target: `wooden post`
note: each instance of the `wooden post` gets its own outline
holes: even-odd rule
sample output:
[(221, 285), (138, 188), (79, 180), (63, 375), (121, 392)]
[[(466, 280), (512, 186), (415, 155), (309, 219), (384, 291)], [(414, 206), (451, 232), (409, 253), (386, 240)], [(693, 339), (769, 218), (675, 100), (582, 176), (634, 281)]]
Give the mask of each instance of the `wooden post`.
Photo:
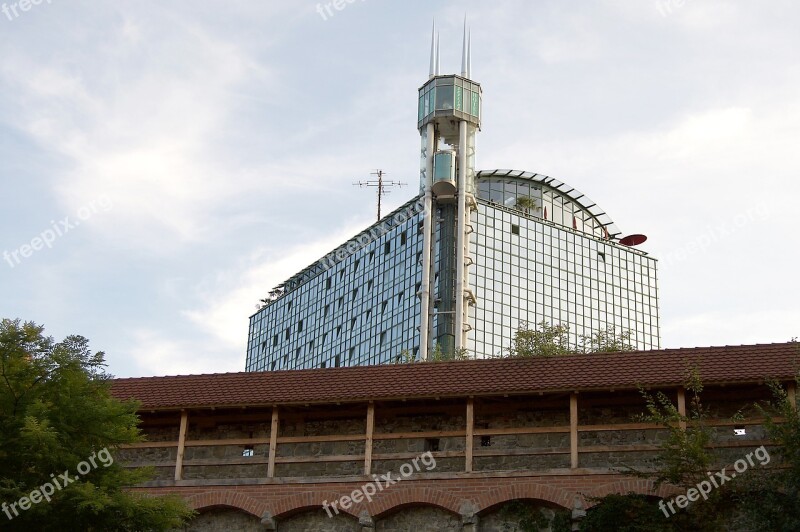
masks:
[(273, 478), (275, 473), (275, 461), (277, 446), (277, 441), (279, 426), (279, 412), (277, 406), (273, 406), (271, 422), (271, 426), (268, 461), (268, 470), (267, 475), (269, 478)]
[(570, 438), (571, 460), (571, 468), (577, 468), (579, 464), (578, 451), (578, 397), (577, 393), (572, 393), (570, 396)]
[(474, 399), (468, 397), (466, 407), (466, 428), (465, 451), (465, 472), (472, 472), (473, 468), (473, 450), (474, 414)]
[(374, 424), (375, 410), (374, 403), (370, 401), (368, 404), (366, 424), (365, 451), (364, 474), (368, 476), (371, 474), (372, 457)]
[(793, 408), (797, 409), (796, 392), (796, 382), (790, 382), (787, 386), (787, 396)]
[[(678, 412), (682, 417), (686, 418), (686, 396), (684, 387), (679, 387), (677, 391), (677, 404)], [(685, 421), (682, 421), (679, 423), (681, 430), (686, 430), (687, 425)]]
[(182, 409), (180, 423), (178, 444), (174, 479), (177, 481), (182, 480), (183, 461), (185, 448), (185, 441), (188, 423), (188, 412)]

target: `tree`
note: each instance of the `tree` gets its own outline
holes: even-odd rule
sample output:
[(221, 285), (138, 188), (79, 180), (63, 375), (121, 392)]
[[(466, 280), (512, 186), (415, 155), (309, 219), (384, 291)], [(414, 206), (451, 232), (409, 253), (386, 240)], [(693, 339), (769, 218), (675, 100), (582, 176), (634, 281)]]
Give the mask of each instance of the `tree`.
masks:
[(580, 351), (584, 353), (601, 353), (631, 351), (637, 350), (632, 343), (632, 332), (629, 330), (617, 333), (614, 325), (609, 327), (588, 335), (582, 335), (580, 338)]
[(521, 210), (527, 214), (532, 210), (537, 211), (541, 209), (538, 205), (535, 199), (528, 196), (517, 196), (515, 207)]
[(521, 324), (520, 328), (515, 332), (511, 345), (507, 350), (509, 357), (548, 357), (569, 354), (573, 352), (569, 345), (569, 328), (564, 325), (550, 325), (547, 321), (543, 321), (538, 324), (538, 329), (529, 329), (526, 323)]
[(771, 448), (770, 467), (750, 470), (745, 482), (737, 483), (737, 497), (744, 515), (744, 520), (750, 529), (785, 531), (800, 530), (800, 413), (783, 386), (776, 382), (770, 382), (773, 400), (756, 406), (765, 419), (764, 424), (768, 438), (775, 446)]
[(111, 397), (109, 390), (111, 376), (105, 373), (103, 352), (90, 352), (88, 340), (80, 336), (70, 336), (58, 343), (43, 334), (43, 328), (31, 322), (4, 319), (0, 324), (0, 500), (3, 504), (0, 521), (7, 530), (163, 530), (180, 526), (194, 514), (178, 496), (150, 497), (126, 491), (126, 487), (148, 480), (152, 472), (141, 469), (127, 469), (113, 461), (113, 451), (121, 445), (141, 441), (135, 402), (121, 402)]

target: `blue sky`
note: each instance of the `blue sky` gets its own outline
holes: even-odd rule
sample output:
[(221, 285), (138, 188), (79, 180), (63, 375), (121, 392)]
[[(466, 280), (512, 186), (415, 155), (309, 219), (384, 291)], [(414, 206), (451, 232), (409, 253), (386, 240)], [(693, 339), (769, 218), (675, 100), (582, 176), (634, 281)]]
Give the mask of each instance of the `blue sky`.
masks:
[(323, 3), (291, 1), (43, 1), (24, 12), (16, 0), (0, 16), (0, 254), (0, 316), (37, 321), (58, 339), (73, 332), (90, 338), (93, 348), (106, 351), (111, 374), (135, 376), (244, 370), (248, 318), (268, 290), (374, 221), (374, 192), (351, 186), (379, 167), (410, 186), (389, 194), (389, 209), (401, 204), (417, 191), (419, 138), (416, 128), (416, 90), (427, 78), (431, 19), (435, 17), (441, 33), (443, 73), (459, 71), (461, 28), (465, 11), (472, 27), (473, 76), (484, 89), (484, 119), (478, 139), (477, 167), (519, 169), (548, 174), (583, 191), (608, 212), (624, 233), (645, 233), (650, 239), (641, 247), (660, 259), (662, 345), (676, 347), (787, 341), (800, 332), (796, 201), (800, 195), (800, 4), (791, 1), (629, 0), (582, 2), (503, 0), (491, 2), (357, 0), (327, 15)]

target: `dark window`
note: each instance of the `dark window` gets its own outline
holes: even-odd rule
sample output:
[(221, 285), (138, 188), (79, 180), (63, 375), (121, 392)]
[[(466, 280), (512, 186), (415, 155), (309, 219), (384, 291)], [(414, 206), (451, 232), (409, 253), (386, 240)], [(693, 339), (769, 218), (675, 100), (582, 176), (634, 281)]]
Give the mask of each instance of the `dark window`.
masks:
[(330, 277), (328, 277), (326, 281), (326, 289), (330, 289), (332, 285), (332, 278)]
[(340, 355), (336, 355), (335, 360), (335, 367), (340, 367), (341, 360), (340, 359)]
[(321, 368), (326, 368), (326, 362), (322, 362), (320, 365)]
[(480, 443), (481, 447), (487, 447), (491, 446), (491, 436), (481, 436), (481, 438)]
[(324, 310), (324, 317), (326, 317), (327, 316), (329, 311), (329, 306), (331, 305), (325, 305)]
[(277, 346), (278, 344), (278, 335), (275, 335), (273, 339), (273, 346)]
[(398, 295), (398, 299), (397, 297), (398, 303), (399, 303), (403, 300), (404, 292), (405, 291), (401, 291)]
[(386, 242), (384, 246), (384, 253), (385, 255), (390, 253), (391, 249), (391, 246), (390, 242)]
[(383, 301), (382, 304), (381, 309), (381, 313), (382, 315), (385, 311), (388, 305), (388, 301)]
[(385, 343), (386, 337), (387, 332), (381, 332), (380, 337), (380, 344), (382, 345)]
[(515, 235), (519, 235), (520, 234), (520, 230), (519, 225), (513, 224), (511, 226), (511, 233)]
[(298, 333), (303, 331), (303, 321), (302, 319), (298, 321), (297, 327), (297, 331)]
[(287, 328), (285, 332), (285, 337), (287, 340), (290, 339), (290, 328)]
[(354, 263), (354, 270), (357, 270), (360, 263), (360, 259), (356, 259)]
[(406, 243), (406, 234), (404, 231), (400, 236), (400, 243), (401, 245), (405, 245)]
[(440, 447), (440, 438), (425, 438), (424, 451), (429, 452), (435, 452), (439, 451)]

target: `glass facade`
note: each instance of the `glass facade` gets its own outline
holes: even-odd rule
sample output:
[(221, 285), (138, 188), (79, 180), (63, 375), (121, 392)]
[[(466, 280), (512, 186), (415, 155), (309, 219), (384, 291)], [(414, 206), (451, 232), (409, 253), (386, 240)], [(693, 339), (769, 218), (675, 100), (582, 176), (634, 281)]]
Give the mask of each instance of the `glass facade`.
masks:
[[(478, 210), (471, 215), (469, 286), (476, 294), (477, 304), (469, 309), (467, 349), (471, 356), (484, 357), (502, 353), (523, 321), (532, 326), (542, 321), (570, 326), (571, 341), (577, 345), (579, 337), (613, 326), (633, 333), (633, 344), (639, 349), (660, 348), (656, 260), (641, 251), (611, 241), (619, 233), (609, 217), (584, 195), (557, 180), (539, 174), (498, 170), (477, 174)], [(424, 213), (412, 209), (416, 198), (285, 283), (285, 291), (251, 317), (246, 370), (253, 371), (391, 363), (404, 351), (416, 356), (419, 349), (420, 303), (417, 294), (421, 283), (422, 221)], [(448, 260), (440, 260), (441, 244), (449, 238), (444, 223), (437, 223), (434, 247), (434, 287), (441, 277), (448, 278)], [(442, 331), (435, 317), (432, 326), (434, 339)], [(434, 215), (434, 221), (442, 220), (446, 213), (440, 209)]]

